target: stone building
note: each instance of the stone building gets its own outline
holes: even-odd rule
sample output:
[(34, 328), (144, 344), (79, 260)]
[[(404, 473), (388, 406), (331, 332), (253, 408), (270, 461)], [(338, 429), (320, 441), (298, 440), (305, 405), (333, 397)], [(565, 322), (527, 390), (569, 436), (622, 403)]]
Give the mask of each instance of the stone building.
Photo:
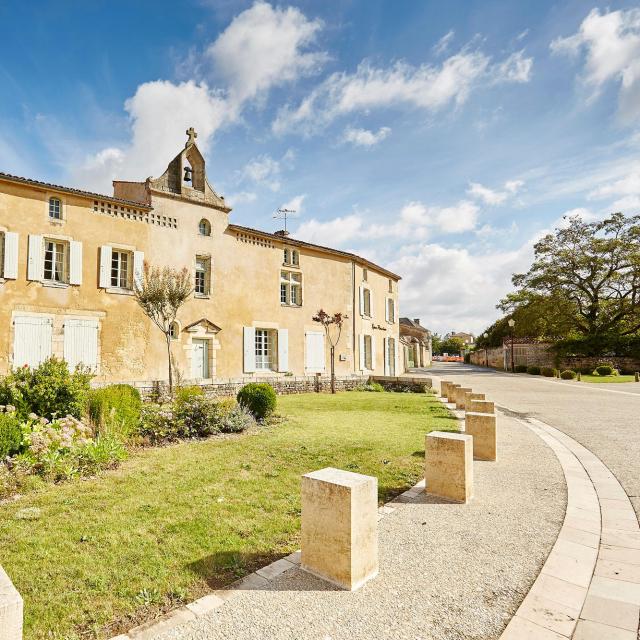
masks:
[(347, 318), (336, 352), (336, 375), (373, 374), (397, 375), (399, 358), (398, 286), (399, 276), (369, 261), (349, 253), (229, 223), (231, 209), (209, 183), (203, 157), (195, 142), (196, 133), (190, 128), (185, 148), (171, 161), (162, 177), (138, 182), (114, 181), (114, 196), (106, 196), (0, 173), (0, 375), (25, 364), (35, 366), (50, 355), (64, 357), (72, 368), (80, 363), (93, 368), (98, 382), (166, 380), (167, 374), (166, 350), (162, 334), (142, 312), (134, 296), (134, 282), (141, 278), (143, 263), (187, 268), (193, 275), (194, 294), (181, 310), (172, 332), (174, 366), (184, 380), (200, 380), (311, 375), (328, 371), (328, 349), (321, 326), (311, 320), (318, 309), (346, 314)]
[(431, 332), (422, 326), (419, 319), (412, 319), (401, 317), (399, 329), (403, 355), (403, 371), (415, 368), (432, 366), (432, 345)]

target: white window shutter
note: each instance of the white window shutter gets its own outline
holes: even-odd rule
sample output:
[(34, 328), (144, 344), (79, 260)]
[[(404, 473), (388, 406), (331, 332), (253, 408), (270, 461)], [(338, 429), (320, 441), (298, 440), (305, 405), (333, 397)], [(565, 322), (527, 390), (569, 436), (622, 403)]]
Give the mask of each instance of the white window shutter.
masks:
[(316, 339), (316, 365), (319, 371), (325, 371), (326, 366), (325, 349), (325, 333), (318, 333)]
[(249, 373), (255, 372), (256, 368), (255, 347), (255, 327), (243, 327), (243, 336), (244, 372)]
[(28, 250), (28, 265), (27, 280), (40, 281), (43, 276), (43, 237), (39, 235), (29, 235)]
[(384, 356), (384, 375), (386, 376), (390, 375), (389, 346), (388, 338), (385, 337), (383, 340)]
[(316, 373), (325, 371), (325, 349), (324, 345), (325, 335), (323, 332), (316, 332), (310, 331), (305, 333), (305, 368), (310, 373)]
[(64, 322), (64, 336), (63, 355), (70, 371), (74, 371), (77, 366), (80, 365), (87, 367), (94, 371), (97, 369), (98, 349), (98, 320), (69, 319)]
[(359, 366), (360, 370), (365, 370), (365, 337), (363, 333), (359, 337)]
[(359, 296), (360, 305), (359, 307), (361, 316), (362, 315), (364, 315), (365, 308), (364, 305), (364, 287), (361, 285), (359, 288)]
[(15, 316), (14, 321), (14, 335), (13, 366), (17, 368), (26, 365), (32, 368), (36, 367), (52, 355), (52, 319), (39, 316)]
[(78, 241), (70, 241), (69, 246), (70, 256), (69, 283), (72, 285), (78, 285), (82, 284), (82, 243)]
[(103, 245), (100, 249), (99, 285), (102, 288), (108, 288), (110, 285), (110, 274), (112, 255), (112, 247), (108, 245)]
[(386, 299), (385, 312), (385, 319), (388, 323), (390, 319), (389, 309), (389, 305), (390, 303), (388, 298)]
[(371, 334), (371, 370), (375, 372), (376, 366), (376, 355), (375, 340), (375, 336)]
[(369, 308), (370, 318), (374, 319), (374, 296), (372, 291), (370, 289), (369, 294), (369, 301), (370, 299)]
[(140, 251), (134, 251), (133, 256), (133, 273), (134, 285), (137, 287), (141, 287), (143, 283), (144, 254), (144, 252)]
[(4, 236), (4, 254), (3, 277), (6, 279), (17, 279), (18, 271), (18, 234), (14, 232), (6, 232)]
[(288, 329), (278, 329), (278, 372), (286, 372), (289, 370), (288, 359)]

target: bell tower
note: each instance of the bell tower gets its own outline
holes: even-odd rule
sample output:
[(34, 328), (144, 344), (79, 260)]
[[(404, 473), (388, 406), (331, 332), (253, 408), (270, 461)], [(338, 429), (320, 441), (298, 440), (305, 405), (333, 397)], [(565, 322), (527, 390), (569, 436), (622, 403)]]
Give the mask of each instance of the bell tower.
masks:
[(163, 175), (158, 178), (148, 178), (145, 185), (151, 194), (156, 193), (171, 195), (180, 199), (188, 200), (229, 213), (231, 209), (225, 202), (224, 197), (216, 193), (209, 183), (206, 174), (206, 162), (195, 142), (197, 134), (192, 126), (186, 132), (187, 140), (184, 148), (169, 164)]

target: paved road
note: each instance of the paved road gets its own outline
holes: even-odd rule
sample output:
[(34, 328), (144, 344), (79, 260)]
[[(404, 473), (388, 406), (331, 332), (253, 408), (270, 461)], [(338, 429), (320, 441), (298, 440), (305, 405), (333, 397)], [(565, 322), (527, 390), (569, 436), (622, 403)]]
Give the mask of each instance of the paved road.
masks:
[(434, 383), (442, 379), (464, 384), (477, 392), (484, 393), (501, 407), (520, 414), (535, 417), (563, 431), (596, 454), (614, 473), (631, 499), (637, 516), (640, 514), (640, 383), (608, 384), (578, 383), (521, 374), (511, 374), (458, 363), (435, 363), (432, 368), (418, 371), (434, 378)]

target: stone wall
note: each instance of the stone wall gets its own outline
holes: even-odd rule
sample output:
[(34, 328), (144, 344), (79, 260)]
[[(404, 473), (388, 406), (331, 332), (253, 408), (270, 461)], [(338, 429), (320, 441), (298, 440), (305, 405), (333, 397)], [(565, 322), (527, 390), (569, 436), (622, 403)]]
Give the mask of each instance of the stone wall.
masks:
[(431, 378), (419, 377), (405, 377), (372, 376), (371, 380), (381, 384), (386, 391), (404, 392), (407, 391), (415, 393), (422, 393), (433, 386)]
[[(547, 367), (564, 369), (580, 370), (585, 373), (594, 370), (597, 365), (603, 362), (610, 363), (622, 373), (633, 373), (640, 370), (640, 360), (635, 358), (616, 356), (589, 357), (577, 356), (567, 356), (558, 361), (553, 351), (549, 349), (549, 343), (516, 344), (514, 346), (514, 361), (515, 365)], [(488, 358), (490, 368), (504, 369), (504, 359), (506, 354), (507, 369), (511, 368), (511, 361), (510, 344), (506, 346), (488, 349), (485, 356), (485, 350), (481, 349), (470, 354), (470, 359), (473, 364), (484, 366)]]
[[(317, 392), (329, 393), (331, 389), (330, 376), (307, 376), (301, 377), (286, 376), (282, 377), (273, 377), (238, 379), (232, 379), (194, 386), (200, 386), (206, 395), (212, 397), (235, 397), (240, 389), (245, 385), (251, 382), (265, 382), (271, 385), (278, 395), (284, 395)], [(144, 399), (151, 399), (167, 391), (167, 385), (163, 382), (155, 381), (133, 383), (132, 386), (136, 387)], [(347, 391), (352, 390), (365, 383), (369, 380), (369, 376), (353, 376), (343, 377), (337, 376), (335, 382), (336, 391)]]

